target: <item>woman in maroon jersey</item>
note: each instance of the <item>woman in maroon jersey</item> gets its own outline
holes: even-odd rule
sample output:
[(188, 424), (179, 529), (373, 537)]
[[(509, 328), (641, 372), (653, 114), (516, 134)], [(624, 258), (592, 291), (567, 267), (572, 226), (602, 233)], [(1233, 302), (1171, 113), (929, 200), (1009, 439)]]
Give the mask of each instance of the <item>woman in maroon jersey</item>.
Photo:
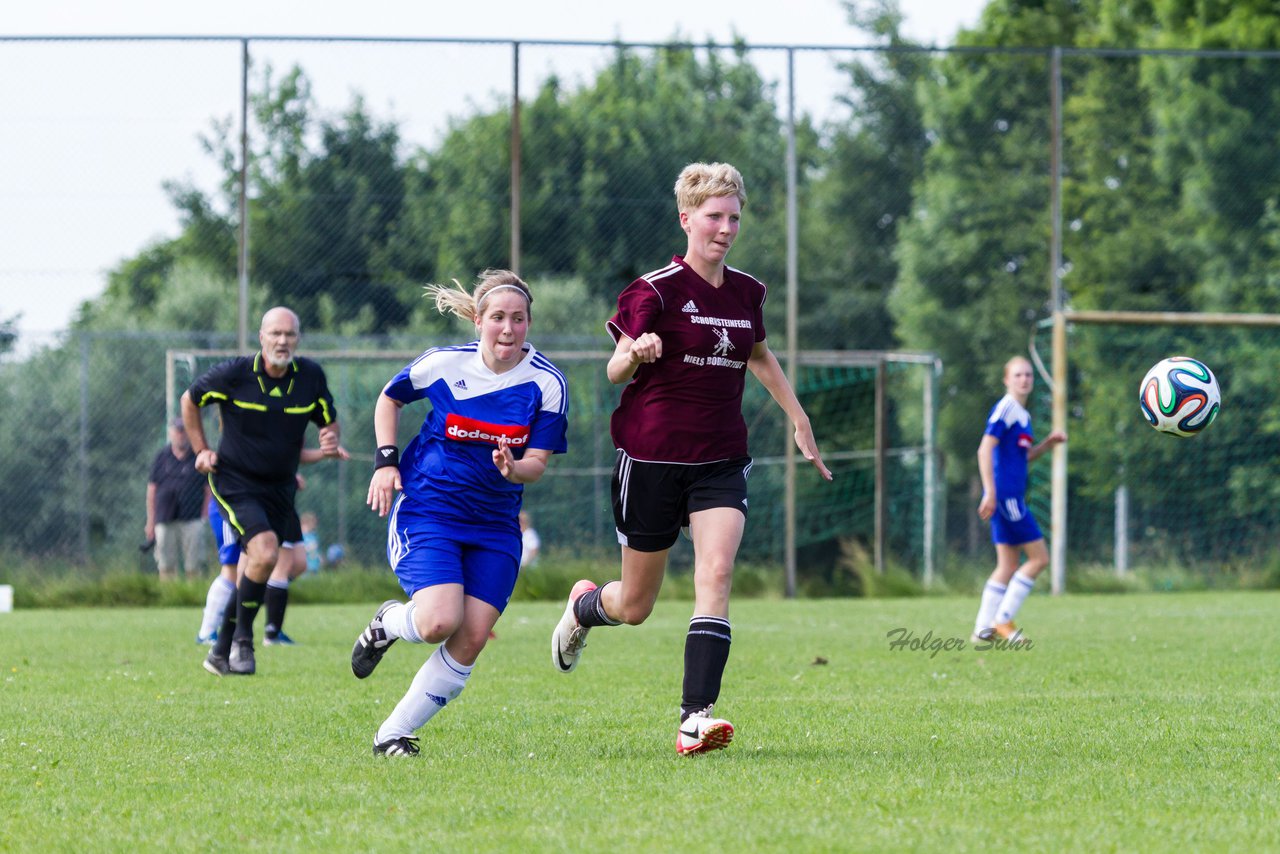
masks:
[(733, 725), (713, 715), (730, 646), (729, 599), (735, 557), (744, 532), (747, 510), (747, 477), (752, 466), (742, 405), (746, 371), (750, 370), (793, 422), (796, 446), (825, 479), (833, 477), (821, 458), (809, 421), (767, 342), (762, 314), (767, 289), (760, 281), (724, 263), (738, 232), (745, 193), (741, 175), (732, 165), (696, 163), (685, 167), (674, 186), (680, 223), (688, 238), (686, 254), (632, 282), (619, 296), (617, 312), (606, 325), (617, 346), (606, 368), (610, 382), (626, 385), (610, 426), (617, 453), (612, 486), (613, 511), (622, 552), (621, 579), (598, 587), (586, 578), (576, 583), (552, 639), (552, 662), (564, 674), (575, 669), (590, 627), (641, 623), (651, 614), (664, 576), (668, 553), (683, 526), (688, 526), (695, 553), (695, 605), (685, 644), (683, 694), (676, 752), (687, 754), (727, 747), (733, 736)]

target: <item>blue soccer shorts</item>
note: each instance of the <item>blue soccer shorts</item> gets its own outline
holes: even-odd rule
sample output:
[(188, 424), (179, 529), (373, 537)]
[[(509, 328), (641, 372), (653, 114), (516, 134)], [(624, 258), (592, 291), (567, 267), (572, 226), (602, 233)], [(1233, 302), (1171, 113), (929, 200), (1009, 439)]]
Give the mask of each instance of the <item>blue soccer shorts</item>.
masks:
[(222, 517), (220, 506), (216, 500), (210, 500), (208, 507), (209, 522), (214, 535), (217, 548), (219, 564), (223, 566), (233, 566), (237, 565), (240, 553), (240, 548), (236, 532)]
[(1043, 535), (1034, 517), (1027, 506), (1023, 498), (1013, 498), (997, 499), (996, 510), (991, 519), (992, 538), (994, 543), (1013, 546), (1021, 545), (1043, 539)]
[(485, 525), (462, 524), (454, 520), (442, 520), (438, 514), (402, 494), (393, 507), (388, 524), (387, 558), (405, 593), (410, 597), (420, 589), (447, 583), (461, 584), (465, 594), (480, 599), (502, 612), (508, 604), (518, 576), (522, 541), (517, 519), (497, 520)]

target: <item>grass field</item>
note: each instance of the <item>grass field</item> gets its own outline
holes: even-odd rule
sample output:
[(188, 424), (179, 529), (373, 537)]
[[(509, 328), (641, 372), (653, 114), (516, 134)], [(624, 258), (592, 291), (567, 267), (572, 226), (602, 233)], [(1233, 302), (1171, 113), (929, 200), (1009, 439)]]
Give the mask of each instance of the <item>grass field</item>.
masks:
[[(579, 670), (563, 677), (549, 663), (549, 634), (562, 605), (518, 602), (505, 614), (466, 691), (423, 730), (420, 758), (391, 760), (370, 755), (371, 735), (430, 649), (399, 643), (366, 682), (351, 677), (350, 644), (377, 604), (291, 608), (288, 627), (300, 646), (259, 648), (257, 676), (214, 678), (199, 667), (205, 650), (191, 642), (199, 613), (189, 609), (19, 611), (0, 615), (0, 851), (212, 850), (335, 851), (405, 850), (892, 851), (1203, 851), (1280, 849), (1280, 712), (1275, 681), (1280, 651), (1280, 593), (1033, 597), (1023, 610), (1032, 649), (977, 652), (967, 642), (975, 601), (957, 597), (894, 600), (742, 601), (734, 605), (734, 646), (718, 711), (738, 727), (728, 750), (680, 759), (673, 750), (687, 603), (663, 601), (645, 626), (595, 631)], [(964, 650), (890, 648), (892, 630), (965, 640)]]

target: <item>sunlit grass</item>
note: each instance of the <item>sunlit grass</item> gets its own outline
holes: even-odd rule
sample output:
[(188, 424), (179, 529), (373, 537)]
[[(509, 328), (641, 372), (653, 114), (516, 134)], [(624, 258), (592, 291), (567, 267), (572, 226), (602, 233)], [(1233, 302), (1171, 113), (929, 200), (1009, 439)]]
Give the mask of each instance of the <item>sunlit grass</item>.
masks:
[[(349, 647), (375, 606), (301, 605), (290, 610), (289, 627), (300, 646), (258, 648), (258, 676), (214, 678), (199, 667), (204, 651), (190, 640), (199, 614), (190, 608), (21, 611), (0, 615), (0, 850), (501, 850), (989, 850), (1259, 850), (1280, 847), (1280, 790), (1274, 662), (1280, 658), (1280, 595), (1272, 593), (1033, 597), (1023, 610), (1032, 649), (977, 652), (967, 642), (976, 600), (960, 597), (887, 600), (753, 601), (734, 603), (734, 649), (717, 711), (736, 723), (737, 737), (730, 749), (699, 757), (676, 757), (674, 743), (687, 603), (664, 600), (645, 626), (594, 631), (580, 669), (562, 676), (549, 665), (549, 634), (561, 604), (513, 603), (464, 693), (423, 730), (421, 757), (389, 761), (370, 753), (372, 734), (430, 650), (399, 643), (366, 682), (349, 674)], [(943, 643), (891, 648), (893, 628)], [(963, 639), (965, 648), (941, 649), (949, 638)]]

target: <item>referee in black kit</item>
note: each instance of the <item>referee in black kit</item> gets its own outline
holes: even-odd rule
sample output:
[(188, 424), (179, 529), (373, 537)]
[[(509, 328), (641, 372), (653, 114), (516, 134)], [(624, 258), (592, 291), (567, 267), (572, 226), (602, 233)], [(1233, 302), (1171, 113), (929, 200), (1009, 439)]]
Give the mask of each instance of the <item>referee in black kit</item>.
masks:
[[(274, 307), (263, 316), (259, 336), (261, 351), (253, 356), (238, 357), (219, 364), (197, 379), (182, 396), (181, 410), (198, 471), (208, 474), (210, 485), (226, 519), (237, 532), (244, 559), (234, 607), (228, 607), (215, 645), (204, 662), (205, 669), (216, 675), (255, 673), (253, 627), (281, 542), (301, 542), (302, 536), (295, 508), (296, 476), (308, 422), (318, 425), (320, 448), (327, 458), (338, 456), (340, 434), (335, 406), (322, 368), (315, 361), (295, 356), (300, 336), (300, 318), (289, 308)], [(199, 409), (214, 403), (220, 406), (222, 433), (217, 451), (208, 446)]]

